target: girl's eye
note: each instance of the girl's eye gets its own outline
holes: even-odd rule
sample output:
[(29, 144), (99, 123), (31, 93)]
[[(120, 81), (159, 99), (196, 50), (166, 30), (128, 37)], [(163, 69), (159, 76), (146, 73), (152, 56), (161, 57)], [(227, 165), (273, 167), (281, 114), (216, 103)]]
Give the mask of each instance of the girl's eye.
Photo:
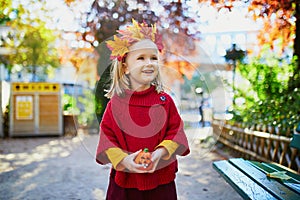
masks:
[[(152, 60), (158, 60), (158, 57), (157, 56), (153, 56), (149, 58)], [(145, 57), (143, 56), (141, 56), (136, 59), (138, 60), (145, 60)]]

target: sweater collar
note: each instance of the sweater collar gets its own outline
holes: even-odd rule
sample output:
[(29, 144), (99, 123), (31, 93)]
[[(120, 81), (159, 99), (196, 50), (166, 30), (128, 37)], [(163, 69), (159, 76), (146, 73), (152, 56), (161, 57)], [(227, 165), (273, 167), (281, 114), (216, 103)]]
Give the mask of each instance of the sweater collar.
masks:
[(127, 89), (125, 90), (125, 94), (126, 96), (130, 96), (135, 95), (133, 96), (141, 95), (145, 95), (154, 91), (155, 91), (155, 86), (151, 85), (148, 89), (141, 91), (134, 91)]
[(166, 93), (162, 92), (161, 93), (157, 93), (155, 86), (151, 86), (151, 87), (145, 90), (137, 92), (138, 91), (125, 90), (125, 95), (124, 97), (114, 96), (113, 100), (114, 99), (115, 99), (123, 103), (130, 104), (128, 105), (147, 106), (152, 106), (156, 104), (165, 104), (166, 100)]

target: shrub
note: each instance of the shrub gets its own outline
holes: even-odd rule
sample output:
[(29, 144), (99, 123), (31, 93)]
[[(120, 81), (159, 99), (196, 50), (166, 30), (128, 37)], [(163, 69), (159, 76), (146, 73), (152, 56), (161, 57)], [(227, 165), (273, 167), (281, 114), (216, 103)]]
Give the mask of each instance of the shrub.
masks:
[(296, 65), (295, 60), (289, 63), (283, 60), (271, 56), (266, 58), (263, 60), (258, 58), (254, 59), (248, 64), (240, 64), (238, 67), (238, 71), (242, 77), (246, 79), (245, 83), (236, 84), (234, 99), (235, 103), (232, 111), (233, 115), (233, 122), (242, 122), (248, 124), (255, 124), (276, 126), (283, 128), (295, 128), (300, 120), (299, 116), (300, 94), (299, 88), (296, 87), (292, 92), (288, 86), (290, 77), (295, 73)]

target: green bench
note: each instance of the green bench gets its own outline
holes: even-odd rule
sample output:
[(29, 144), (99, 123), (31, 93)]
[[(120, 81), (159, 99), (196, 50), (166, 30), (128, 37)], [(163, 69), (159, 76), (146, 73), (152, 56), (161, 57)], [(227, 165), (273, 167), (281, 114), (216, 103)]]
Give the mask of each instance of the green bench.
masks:
[[(300, 200), (300, 175), (290, 169), (278, 164), (274, 163), (266, 163), (254, 161), (245, 160), (241, 158), (234, 158), (227, 160), (222, 160), (213, 162), (213, 167), (244, 199), (256, 199), (260, 200), (267, 199), (275, 199), (296, 200)], [(300, 149), (300, 134), (296, 134), (289, 145), (294, 148)]]
[[(300, 175), (292, 172), (286, 168), (277, 164), (267, 163), (262, 163), (254, 161), (250, 161), (239, 158), (234, 158), (227, 160), (215, 161), (213, 164), (214, 169), (241, 195), (245, 199), (256, 199), (260, 200), (267, 199), (277, 199), (296, 200), (300, 200)], [(289, 179), (270, 178), (267, 174), (274, 172), (280, 172), (278, 171), (285, 172), (285, 177), (289, 177)]]
[(292, 139), (290, 143), (290, 147), (297, 148), (299, 151), (300, 149), (300, 134), (294, 133)]

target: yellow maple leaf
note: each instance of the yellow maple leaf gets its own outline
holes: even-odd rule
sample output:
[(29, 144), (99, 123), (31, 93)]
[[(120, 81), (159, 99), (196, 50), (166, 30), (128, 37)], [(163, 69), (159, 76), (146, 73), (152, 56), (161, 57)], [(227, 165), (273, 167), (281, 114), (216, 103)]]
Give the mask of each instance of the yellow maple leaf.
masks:
[(155, 24), (150, 26), (152, 26), (152, 41), (155, 41), (156, 27), (156, 22)]
[(111, 56), (114, 57), (122, 56), (126, 54), (128, 52), (129, 52), (128, 48), (129, 44), (127, 40), (123, 39), (123, 40), (118, 37), (115, 34), (113, 42), (112, 40), (106, 42), (108, 46), (108, 48), (112, 51)]
[(132, 34), (132, 38), (139, 40), (144, 38), (143, 37), (143, 36), (140, 31), (141, 29), (138, 23), (138, 22), (133, 19), (132, 20), (132, 25), (133, 23), (132, 27), (128, 27), (128, 29)]
[(290, 179), (291, 177), (287, 175), (285, 171), (274, 171), (276, 172), (268, 173), (267, 172), (267, 176), (271, 178), (275, 178), (285, 180)]

